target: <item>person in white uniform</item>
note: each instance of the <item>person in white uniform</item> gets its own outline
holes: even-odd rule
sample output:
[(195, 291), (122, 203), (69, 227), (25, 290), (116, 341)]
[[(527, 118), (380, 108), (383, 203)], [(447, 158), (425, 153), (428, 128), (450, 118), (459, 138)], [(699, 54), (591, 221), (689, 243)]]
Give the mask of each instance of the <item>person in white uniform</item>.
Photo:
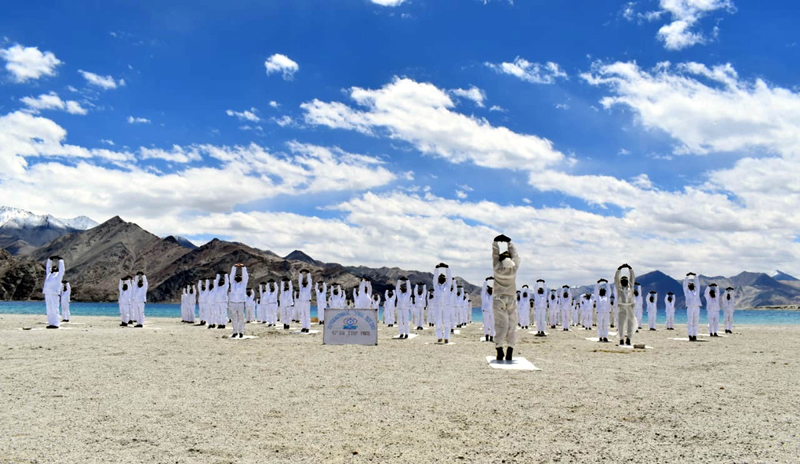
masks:
[(709, 333), (711, 337), (718, 337), (719, 313), (721, 308), (720, 305), (720, 294), (716, 283), (712, 283), (706, 288), (705, 293), (706, 307)]
[(330, 301), (330, 308), (335, 309), (345, 309), (346, 305), (346, 299), (345, 294), (340, 284), (334, 283), (332, 286)]
[(69, 323), (71, 314), (70, 313), (71, 291), (71, 287), (69, 281), (63, 281), (63, 284), (60, 296), (61, 314), (61, 322), (65, 322)]
[(400, 339), (407, 339), (409, 332), (409, 325), (410, 313), (412, 309), (412, 292), (411, 285), (407, 278), (401, 277), (396, 284), (397, 292), (396, 303), (398, 328)]
[(230, 282), (230, 274), (224, 274), (224, 282), (219, 284), (219, 275), (217, 275), (217, 284), (214, 291), (215, 299), (215, 321), (217, 329), (225, 329), (227, 323), (230, 318), (227, 309), (228, 309)]
[(393, 327), (395, 319), (397, 306), (397, 295), (396, 291), (392, 288), (387, 288), (384, 293), (384, 307), (383, 311), (384, 317), (384, 321), (388, 327)]
[(298, 300), (294, 303), (299, 306), (298, 312), (301, 324), (301, 333), (309, 333), (310, 329), (310, 310), (312, 295), (313, 284), (310, 272), (306, 269), (301, 269), (299, 279)]
[(354, 304), (357, 309), (368, 309), (372, 307), (372, 289), (371, 282), (365, 277), (363, 277), (360, 283), (358, 288), (353, 292), (353, 298)]
[(650, 291), (647, 297), (646, 305), (647, 307), (647, 311), (649, 330), (654, 331), (656, 330), (657, 315), (657, 311), (658, 293), (655, 291)]
[(281, 281), (280, 297), (279, 301), (280, 315), (280, 319), (283, 325), (284, 330), (289, 330), (291, 321), (292, 309), (294, 303), (293, 298), (294, 292), (292, 283), (290, 279), (284, 276)]
[(240, 263), (233, 265), (230, 272), (226, 277), (226, 284), (229, 284), (230, 292), (227, 307), (233, 330), (231, 338), (242, 338), (246, 321), (246, 314), (245, 314), (248, 297), (247, 292), (248, 288), (249, 276), (246, 267)]
[(534, 306), (534, 316), (536, 329), (537, 331), (536, 336), (546, 336), (545, 329), (547, 321), (548, 290), (543, 279), (539, 279), (536, 283), (536, 287), (533, 294)]
[(246, 299), (245, 303), (246, 323), (251, 323), (255, 320), (256, 306), (256, 295), (252, 288), (248, 287), (246, 290)]
[(611, 298), (608, 281), (601, 278), (595, 286), (593, 297), (593, 301), (596, 306), (597, 318), (597, 330), (599, 341), (607, 343), (609, 342), (608, 337), (611, 313), (610, 297)]
[(532, 296), (528, 285), (523, 285), (520, 291), (519, 306), (519, 311), (518, 318), (519, 324), (522, 329), (528, 329), (530, 325), (530, 309), (531, 305), (530, 303)]
[(414, 288), (414, 300), (413, 304), (414, 318), (416, 322), (416, 330), (423, 330), (425, 309), (428, 305), (428, 294), (427, 285), (421, 283), (417, 283)]
[(725, 334), (729, 333), (732, 334), (733, 322), (733, 316), (735, 311), (736, 299), (733, 287), (727, 287), (722, 297), (722, 305), (724, 317), (724, 324)]
[(592, 294), (587, 293), (582, 296), (580, 303), (580, 312), (581, 324), (585, 330), (592, 330), (593, 322), (593, 309), (594, 303), (592, 299)]
[(62, 290), (62, 283), (65, 272), (65, 264), (63, 259), (59, 256), (52, 256), (46, 261), (45, 268), (46, 274), (42, 291), (45, 297), (46, 312), (47, 316), (47, 329), (56, 329), (60, 327), (59, 316), (60, 294)]
[(435, 269), (432, 285), (434, 293), (433, 299), (434, 321), (435, 331), (438, 343), (449, 343), (451, 330), (449, 313), (450, 295), (450, 291), (452, 280), (450, 267), (443, 263), (439, 263)]
[[(513, 353), (516, 341), (517, 315), (515, 304), (516, 278), (521, 262), (520, 258), (514, 245), (509, 237), (502, 234), (494, 238), (492, 245), (492, 260), (494, 275), (493, 308), (494, 312), (496, 337), (495, 341), (496, 353), (496, 359), (509, 361), (513, 360)], [(500, 252), (500, 243), (505, 243), (507, 247), (506, 251)], [(504, 355), (504, 345), (507, 347)]]
[(549, 321), (551, 329), (555, 329), (558, 322), (558, 316), (560, 312), (560, 307), (558, 303), (558, 295), (556, 289), (550, 289), (550, 292), (548, 302), (548, 313)]
[(134, 279), (131, 308), (133, 312), (133, 317), (136, 322), (135, 328), (142, 328), (145, 320), (145, 307), (148, 288), (148, 283), (146, 275), (141, 271), (136, 274)]
[(199, 326), (204, 326), (208, 320), (207, 309), (208, 286), (209, 284), (208, 279), (202, 279), (197, 282), (198, 294), (198, 298), (197, 298), (199, 313), (199, 317), (200, 321)]
[(118, 302), (120, 310), (121, 326), (126, 327), (132, 319), (131, 315), (132, 287), (131, 277), (126, 275), (120, 279), (118, 284), (119, 294)]
[(198, 293), (197, 288), (193, 285), (189, 285), (189, 290), (187, 296), (187, 322), (193, 324), (195, 321), (195, 316), (197, 301), (197, 297)]
[(317, 312), (318, 324), (320, 325), (324, 325), (324, 317), (325, 310), (328, 306), (327, 287), (327, 283), (323, 281), (315, 283), (315, 291)]
[(559, 303), (561, 310), (561, 315), (562, 331), (569, 331), (570, 324), (570, 320), (572, 308), (572, 294), (571, 290), (568, 285), (564, 285), (561, 290), (561, 294), (560, 296)]
[(701, 305), (700, 286), (695, 273), (689, 272), (686, 276), (683, 283), (683, 288), (685, 299), (685, 303), (687, 307), (687, 331), (690, 341), (697, 342), (697, 331), (699, 320), (699, 314)]
[(268, 327), (274, 327), (277, 325), (278, 315), (278, 301), (280, 292), (278, 285), (274, 279), (269, 279), (266, 284), (264, 294), (262, 294), (262, 306), (266, 306), (265, 313), (266, 311), (266, 320)]
[(644, 297), (642, 293), (641, 285), (637, 282), (635, 282), (634, 287), (634, 299), (635, 303), (634, 308), (635, 322), (636, 331), (638, 334), (638, 330), (642, 328), (643, 319)]
[[(615, 276), (615, 283), (617, 298), (617, 303), (619, 314), (619, 330), (618, 332), (620, 345), (631, 345), (631, 340), (636, 322), (634, 313), (635, 299), (634, 291), (635, 275), (633, 270), (627, 263), (620, 266), (617, 270)], [(622, 275), (623, 271), (629, 275)]]
[(493, 289), (494, 277), (489, 277), (485, 279), (482, 287), (481, 296), (481, 307), (483, 323), (483, 334), (486, 341), (493, 342), (495, 334), (493, 300)]
[(665, 326), (666, 330), (674, 330), (674, 323), (675, 307), (676, 301), (674, 292), (668, 292), (665, 298), (665, 307), (666, 319)]

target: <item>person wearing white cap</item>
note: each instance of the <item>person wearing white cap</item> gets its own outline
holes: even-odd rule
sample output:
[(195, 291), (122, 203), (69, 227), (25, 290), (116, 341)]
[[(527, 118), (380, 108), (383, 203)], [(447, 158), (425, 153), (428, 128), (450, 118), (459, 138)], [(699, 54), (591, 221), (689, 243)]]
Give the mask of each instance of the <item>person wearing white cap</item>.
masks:
[(428, 305), (428, 296), (427, 285), (421, 283), (417, 283), (414, 288), (413, 310), (414, 314), (414, 319), (416, 323), (416, 330), (423, 330), (425, 309)]
[(564, 285), (561, 290), (561, 294), (559, 300), (559, 304), (561, 311), (561, 323), (563, 331), (569, 331), (570, 324), (570, 320), (572, 308), (572, 294), (571, 290), (568, 285)]
[(690, 341), (697, 342), (697, 330), (699, 322), (699, 314), (701, 305), (700, 286), (695, 273), (689, 272), (686, 276), (683, 283), (683, 288), (687, 310), (687, 331)]
[[(634, 311), (635, 301), (634, 289), (635, 277), (633, 269), (627, 263), (620, 266), (617, 270), (615, 276), (615, 284), (617, 296), (617, 303), (619, 311), (619, 325), (618, 332), (620, 345), (631, 345), (631, 340), (636, 322)], [(622, 275), (622, 271), (626, 269), (629, 275)]]
[(310, 273), (307, 269), (301, 269), (299, 279), (298, 298), (295, 304), (298, 307), (297, 312), (301, 325), (301, 333), (310, 333), (310, 309), (313, 285)]
[(280, 319), (285, 330), (289, 330), (291, 321), (292, 311), (292, 307), (294, 304), (293, 297), (294, 293), (292, 281), (288, 277), (284, 277), (281, 279), (280, 298), (279, 302), (280, 314)]
[(536, 283), (536, 287), (533, 294), (534, 306), (534, 316), (536, 329), (537, 331), (536, 336), (546, 336), (545, 329), (547, 318), (547, 307), (548, 303), (547, 300), (548, 290), (543, 279), (539, 279)]
[[(232, 267), (230, 272), (226, 277), (226, 282), (230, 287), (230, 293), (227, 307), (232, 325), (233, 331), (231, 338), (242, 338), (244, 330), (246, 317), (245, 312), (248, 296), (247, 294), (249, 278), (247, 269), (242, 263), (237, 263)], [(232, 282), (229, 280), (232, 276)]]
[(410, 314), (412, 307), (412, 290), (411, 285), (407, 278), (403, 277), (400, 277), (397, 282), (395, 288), (397, 289), (396, 302), (397, 317), (399, 336), (400, 339), (407, 339), (409, 334), (409, 324)]
[(595, 286), (592, 298), (595, 305), (596, 305), (597, 319), (597, 330), (599, 341), (607, 343), (609, 342), (608, 337), (611, 312), (610, 299), (611, 298), (608, 281), (601, 278)]
[(706, 288), (705, 295), (709, 335), (713, 337), (718, 337), (718, 332), (720, 305), (720, 296), (717, 285), (716, 283), (712, 283)]
[[(56, 329), (60, 327), (59, 318), (59, 296), (62, 291), (62, 283), (65, 272), (65, 264), (63, 259), (59, 256), (51, 256), (46, 262), (45, 267), (46, 275), (43, 287), (43, 293), (45, 297), (45, 301), (47, 318), (48, 324), (47, 329)], [(52, 263), (57, 259), (57, 264)]]
[(648, 295), (647, 302), (647, 311), (649, 326), (650, 331), (656, 331), (657, 309), (658, 293), (655, 291), (650, 291)]
[(673, 292), (668, 292), (665, 298), (665, 302), (666, 322), (665, 324), (666, 330), (674, 330), (675, 301), (675, 296)]

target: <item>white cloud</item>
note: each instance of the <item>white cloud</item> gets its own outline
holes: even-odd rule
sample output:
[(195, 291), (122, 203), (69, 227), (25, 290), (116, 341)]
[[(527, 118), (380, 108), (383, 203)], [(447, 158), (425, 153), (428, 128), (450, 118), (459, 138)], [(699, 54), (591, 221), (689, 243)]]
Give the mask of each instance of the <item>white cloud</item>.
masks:
[(635, 18), (636, 14), (634, 8), (637, 2), (628, 2), (623, 5), (621, 13), (626, 20), (631, 21)]
[(273, 100), (269, 102), (269, 106), (273, 108), (277, 108), (281, 105), (279, 103)]
[(159, 159), (171, 162), (180, 163), (186, 163), (194, 161), (199, 161), (202, 157), (199, 148), (195, 146), (184, 148), (174, 144), (170, 151), (161, 149), (141, 147), (139, 151), (141, 159)]
[(129, 116), (127, 120), (128, 124), (149, 124), (151, 121), (149, 119), (141, 117), (137, 117)]
[(474, 86), (473, 86), (468, 89), (453, 89), (449, 92), (457, 97), (466, 98), (473, 101), (479, 107), (484, 107), (484, 103), (486, 96), (484, 91)]
[(47, 94), (42, 94), (37, 97), (24, 97), (19, 100), (28, 107), (31, 112), (38, 113), (43, 110), (60, 110), (65, 111), (71, 114), (85, 115), (89, 112), (82, 107), (75, 101), (63, 101), (54, 91)]
[(624, 148), (622, 148), (618, 151), (618, 155), (626, 156), (631, 154), (632, 153), (628, 150)]
[(626, 107), (635, 113), (639, 122), (646, 128), (662, 130), (680, 142), (675, 153), (705, 154), (715, 152), (736, 152), (760, 150), (789, 155), (800, 153), (800, 94), (788, 89), (770, 85), (760, 79), (751, 82), (741, 79), (730, 64), (718, 65), (711, 68), (699, 63), (684, 63), (673, 67), (662, 64), (653, 71), (642, 70), (636, 63), (617, 62), (610, 64), (596, 64), (591, 73), (582, 74), (582, 78), (593, 85), (607, 87), (612, 94), (600, 100), (605, 109), (617, 106)]
[(112, 141), (114, 140), (105, 139), (101, 139), (100, 142), (106, 144), (110, 146), (114, 146), (116, 144)]
[(250, 110), (246, 110), (242, 112), (238, 112), (231, 110), (226, 110), (226, 114), (232, 117), (236, 117), (240, 120), (245, 120), (253, 122), (259, 122), (260, 118), (254, 113), (258, 113), (256, 108), (251, 108)]
[(490, 107), (489, 111), (492, 112), (501, 112), (503, 113), (508, 112), (505, 109), (497, 105), (494, 105)]
[(468, 196), (469, 195), (465, 192), (461, 190), (456, 190), (455, 193), (457, 198), (460, 199), (466, 199)]
[(281, 127), (291, 126), (295, 124), (292, 118), (286, 115), (276, 118), (274, 117), (270, 119)]
[(556, 109), (564, 110), (568, 110), (570, 108), (569, 104), (565, 103), (557, 103), (554, 105)]
[(390, 7), (395, 7), (405, 2), (405, 0), (369, 0), (374, 4), (376, 4), (381, 6)]
[(32, 79), (38, 79), (44, 76), (54, 76), (56, 73), (56, 67), (63, 64), (53, 53), (48, 51), (43, 53), (36, 47), (25, 47), (19, 44), (16, 44), (4, 49), (0, 49), (0, 57), (6, 61), (5, 69), (11, 73), (15, 82), (22, 83)]
[(89, 84), (94, 86), (99, 87), (105, 90), (111, 89), (115, 89), (119, 86), (125, 86), (125, 82), (123, 78), (117, 81), (111, 76), (103, 76), (90, 72), (82, 70), (77, 71), (84, 77)]
[(525, 59), (517, 56), (512, 63), (504, 62), (497, 64), (486, 62), (485, 65), (497, 72), (514, 76), (524, 81), (537, 84), (554, 84), (558, 78), (568, 78), (567, 73), (563, 71), (557, 63), (552, 62), (540, 63), (530, 62)]
[[(699, 44), (705, 44), (708, 38), (701, 32), (696, 30), (699, 22), (707, 15), (716, 11), (722, 10), (732, 13), (736, 12), (732, 0), (660, 0), (658, 10), (638, 14), (637, 18), (649, 21), (656, 21), (668, 14), (671, 21), (660, 28), (657, 34), (657, 38), (664, 43), (664, 47), (669, 50), (679, 50)], [(632, 20), (634, 16), (633, 8), (636, 3), (630, 2), (623, 8), (623, 15), (627, 20)], [(712, 33), (712, 37), (716, 37), (719, 28), (715, 26)]]
[(377, 90), (354, 87), (349, 90), (350, 97), (365, 110), (354, 109), (340, 102), (326, 103), (316, 99), (302, 104), (306, 123), (340, 129), (354, 130), (365, 134), (378, 136), (384, 133), (392, 139), (398, 139), (410, 143), (423, 153), (438, 156), (454, 163), (471, 162), (479, 166), (493, 168), (532, 169), (558, 163), (564, 159), (564, 155), (553, 148), (551, 141), (534, 135), (518, 134), (504, 127), (494, 127), (486, 120), (468, 116), (453, 111), (455, 104), (448, 93), (428, 83), (419, 83), (407, 78), (395, 78), (392, 82)]
[(289, 80), (293, 79), (294, 75), (299, 69), (299, 65), (287, 56), (282, 54), (274, 54), (265, 61), (265, 66), (267, 75), (274, 73), (281, 73), (284, 80)]

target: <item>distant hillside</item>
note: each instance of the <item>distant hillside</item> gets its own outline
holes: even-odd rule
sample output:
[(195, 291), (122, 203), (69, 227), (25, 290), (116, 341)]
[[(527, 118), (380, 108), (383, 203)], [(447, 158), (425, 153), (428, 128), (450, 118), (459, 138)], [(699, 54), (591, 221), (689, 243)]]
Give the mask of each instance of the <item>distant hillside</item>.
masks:
[[(357, 286), (363, 276), (372, 279), (373, 290), (381, 293), (394, 284), (399, 275), (406, 275), (414, 282), (430, 283), (433, 274), (390, 268), (345, 267), (335, 263), (323, 263), (298, 250), (282, 258), (270, 251), (256, 249), (243, 244), (215, 239), (200, 247), (189, 248), (176, 237), (170, 236), (162, 239), (131, 223), (115, 217), (92, 229), (60, 237), (30, 253), (31, 261), (4, 255), (7, 268), (13, 270), (0, 299), (39, 299), (44, 269), (43, 263), (50, 255), (59, 255), (65, 258), (67, 269), (66, 277), (72, 284), (74, 301), (115, 301), (118, 296), (118, 278), (142, 270), (147, 274), (149, 283), (148, 301), (153, 302), (178, 301), (182, 287), (205, 278), (212, 278), (218, 273), (228, 273), (233, 264), (240, 262), (248, 267), (252, 287), (271, 278), (278, 280), (285, 276), (290, 277), (296, 282), (301, 269), (309, 269), (315, 282), (340, 283), (348, 291)], [(477, 295), (479, 288), (458, 279), (470, 291)]]

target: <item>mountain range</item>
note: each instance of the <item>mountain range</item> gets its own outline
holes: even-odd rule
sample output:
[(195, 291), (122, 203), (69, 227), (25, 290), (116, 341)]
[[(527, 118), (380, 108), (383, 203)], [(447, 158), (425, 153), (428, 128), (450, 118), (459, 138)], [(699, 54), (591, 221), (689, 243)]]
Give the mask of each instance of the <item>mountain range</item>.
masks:
[(31, 252), (38, 247), (46, 244), (60, 236), (89, 229), (98, 225), (95, 221), (84, 216), (68, 219), (60, 219), (50, 215), (38, 215), (22, 209), (0, 206), (0, 247), (15, 255), (23, 255)]
[[(148, 302), (173, 302), (179, 300), (181, 289), (187, 284), (229, 270), (234, 263), (241, 262), (248, 267), (253, 285), (271, 278), (278, 280), (285, 276), (296, 280), (301, 269), (309, 269), (315, 281), (337, 282), (347, 289), (357, 286), (362, 277), (371, 278), (374, 291), (382, 293), (401, 276), (406, 276), (413, 282), (431, 283), (432, 273), (385, 267), (346, 266), (319, 261), (297, 249), (282, 257), (272, 251), (257, 249), (244, 244), (214, 239), (199, 247), (183, 237), (173, 236), (161, 238), (117, 216), (92, 228), (93, 220), (83, 217), (65, 221), (51, 216), (37, 216), (22, 210), (0, 207), (0, 232), (7, 224), (12, 230), (42, 231), (41, 235), (13, 251), (0, 249), (0, 300), (42, 299), (41, 288), (44, 275), (44, 263), (50, 255), (59, 255), (65, 258), (67, 265), (66, 279), (72, 283), (74, 301), (116, 301), (118, 278), (141, 270), (147, 274), (150, 285)], [(703, 286), (715, 281), (721, 288), (732, 286), (736, 288), (741, 307), (797, 305), (800, 301), (800, 280), (779, 270), (771, 274), (744, 272), (732, 277), (698, 276)], [(637, 276), (645, 294), (652, 290), (659, 291), (659, 307), (663, 308), (663, 297), (668, 291), (675, 292), (678, 308), (684, 304), (681, 282), (658, 270)], [(456, 279), (472, 295), (475, 306), (480, 304), (480, 288), (462, 279)], [(32, 245), (45, 239), (46, 229), (58, 233), (56, 237), (38, 246)], [(572, 290), (574, 295), (592, 291), (594, 285), (583, 285)]]
[[(44, 263), (49, 256), (58, 255), (64, 258), (67, 265), (66, 279), (71, 283), (73, 301), (116, 301), (118, 294), (118, 278), (141, 270), (147, 275), (149, 284), (148, 302), (178, 301), (183, 287), (204, 278), (213, 278), (216, 273), (228, 273), (233, 264), (241, 262), (249, 268), (251, 287), (271, 278), (278, 280), (285, 276), (296, 280), (301, 269), (308, 269), (314, 281), (339, 282), (346, 290), (356, 287), (363, 276), (372, 279), (373, 290), (382, 293), (401, 276), (408, 276), (412, 282), (430, 282), (434, 276), (430, 273), (389, 268), (346, 267), (339, 264), (319, 262), (297, 249), (283, 258), (271, 251), (258, 249), (239, 243), (214, 239), (202, 246), (191, 249), (175, 236), (160, 238), (134, 224), (115, 217), (91, 229), (61, 236), (43, 246), (16, 257), (7, 252), (0, 254), (0, 299), (42, 299), (40, 291), (44, 273)], [(457, 282), (462, 285), (472, 294), (477, 295), (480, 289), (457, 277)]]

